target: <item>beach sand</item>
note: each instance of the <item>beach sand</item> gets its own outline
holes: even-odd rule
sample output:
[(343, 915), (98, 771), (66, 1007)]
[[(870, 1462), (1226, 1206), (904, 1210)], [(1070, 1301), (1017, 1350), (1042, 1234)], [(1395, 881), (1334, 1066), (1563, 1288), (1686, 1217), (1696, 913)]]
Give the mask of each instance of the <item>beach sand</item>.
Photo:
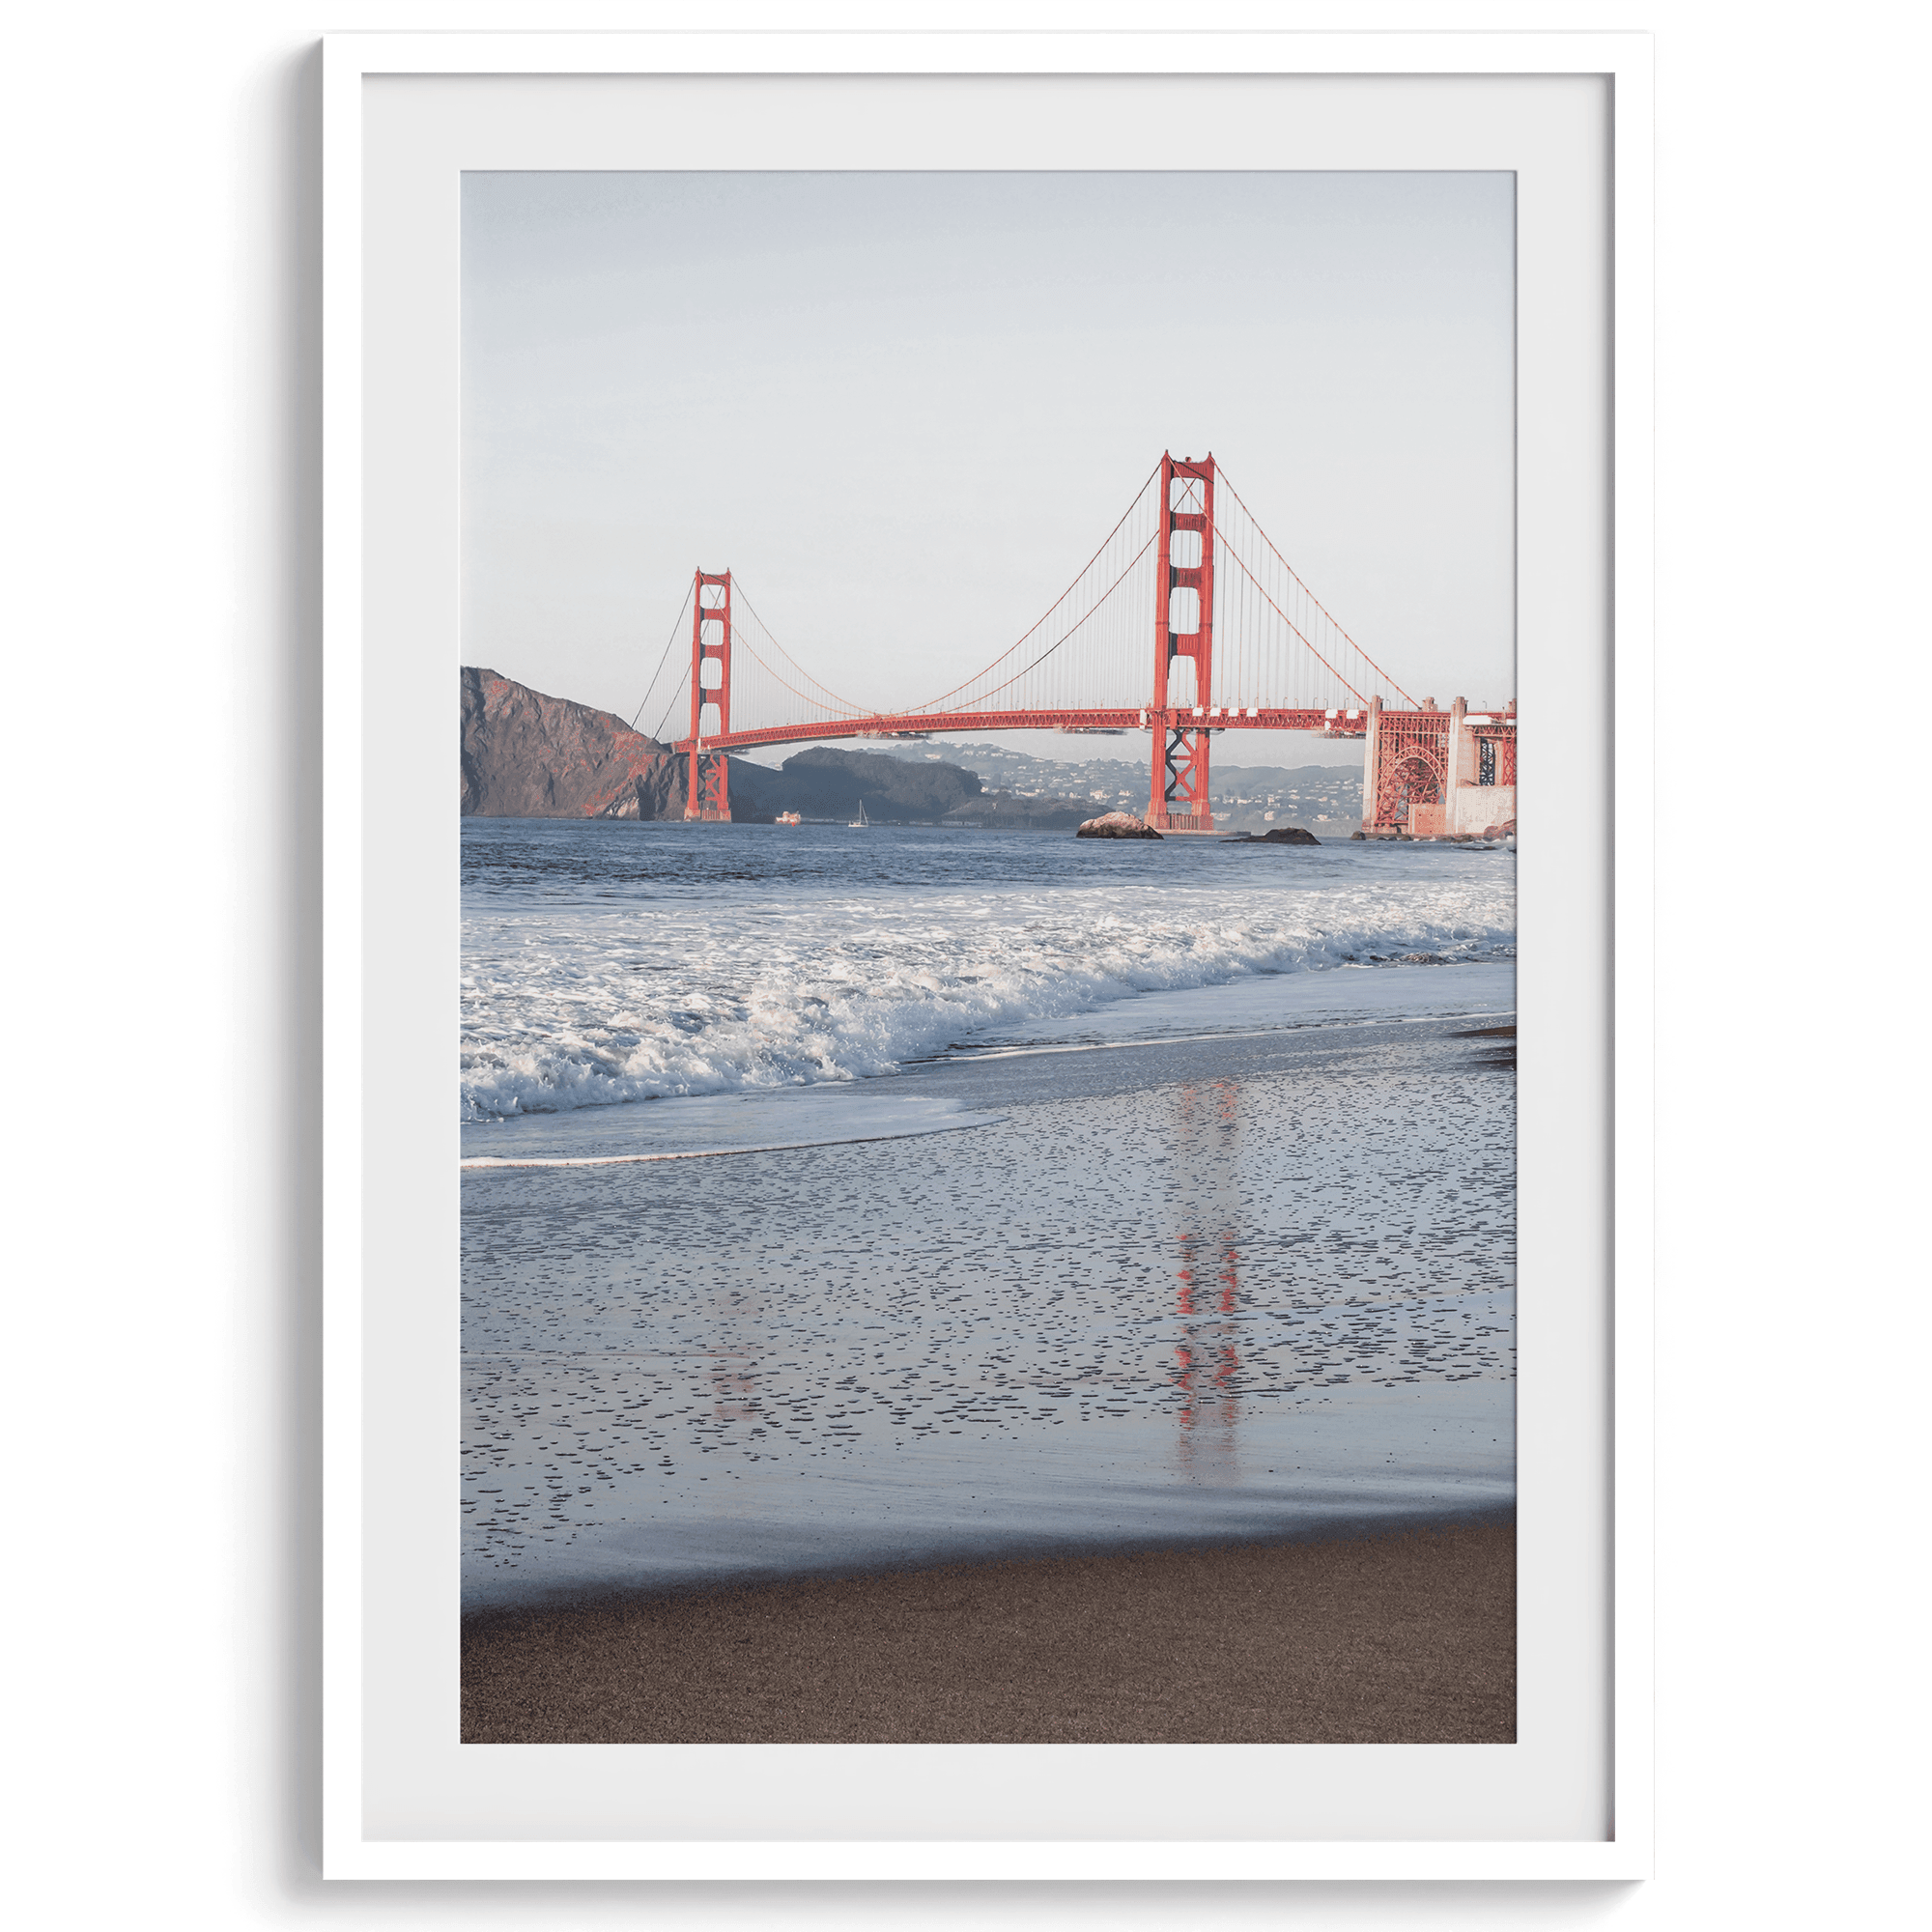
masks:
[(982, 1564), (603, 1603), (577, 1608), (486, 1613), (466, 1621), (463, 1644), (463, 1741), (472, 1743), (1514, 1743), (1516, 1720), (1515, 1528), (1488, 1526), (1327, 1541)]

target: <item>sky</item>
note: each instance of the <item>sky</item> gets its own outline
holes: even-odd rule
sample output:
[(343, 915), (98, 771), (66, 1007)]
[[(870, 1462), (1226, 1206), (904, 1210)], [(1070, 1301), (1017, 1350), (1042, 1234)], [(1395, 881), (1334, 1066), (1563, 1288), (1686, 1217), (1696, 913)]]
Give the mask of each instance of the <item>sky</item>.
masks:
[[(631, 718), (666, 650), (689, 655), (675, 623), (695, 568), (725, 570), (785, 649), (832, 688), (879, 704), (921, 701), (965, 678), (1020, 638), (1095, 551), (1161, 455), (1214, 456), (1281, 552), (1348, 631), (1411, 693), (1497, 706), (1514, 695), (1514, 185), (1509, 174), (1151, 173), (469, 173), (463, 195), (464, 662)], [(1242, 733), (1216, 753), (1239, 763), (1359, 762), (1360, 747), (1298, 734)], [(1012, 733), (1003, 741), (1045, 755), (1089, 756), (1098, 740)]]

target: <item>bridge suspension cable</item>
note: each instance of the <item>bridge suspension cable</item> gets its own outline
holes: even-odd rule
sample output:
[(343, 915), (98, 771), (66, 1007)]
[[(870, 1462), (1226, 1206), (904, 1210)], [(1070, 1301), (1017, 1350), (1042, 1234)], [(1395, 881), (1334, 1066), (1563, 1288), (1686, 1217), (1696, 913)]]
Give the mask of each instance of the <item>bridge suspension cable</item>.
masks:
[[(1415, 700), (1342, 626), (1288, 562), (1226, 475), (1225, 467), (1216, 464), (1216, 486), (1225, 490), (1238, 511), (1224, 524), (1217, 513), (1216, 533), (1239, 566), (1255, 593), (1264, 598), (1305, 647), (1364, 702), (1381, 682), (1414, 706)], [(1242, 551), (1256, 537), (1268, 554), (1258, 576)], [(1298, 606), (1301, 623), (1288, 613)], [(1309, 635), (1311, 630), (1323, 639), (1320, 646)]]
[[(734, 719), (753, 727), (823, 723), (831, 725), (870, 715), (871, 708), (840, 696), (809, 671), (774, 636), (734, 580), (731, 613)], [(691, 666), (687, 655), (674, 677), (668, 675), (671, 655), (683, 633), (697, 582), (694, 579), (666, 650), (660, 660), (632, 723), (649, 707), (660, 712), (652, 736), (664, 743), (664, 729), (672, 723), (689, 689)]]
[[(1146, 722), (1156, 634), (1176, 639), (1159, 704), (1242, 722), (1259, 722), (1263, 713), (1359, 714), (1384, 690), (1416, 702), (1342, 626), (1288, 560), (1211, 457), (1202, 465), (1157, 464), (1096, 551), (1038, 619), (979, 671), (931, 698), (907, 706), (860, 703), (834, 691), (779, 642), (733, 576), (696, 580), (637, 715), (661, 707), (656, 738), (674, 721), (696, 663), (707, 690), (727, 675), (730, 741), (804, 740), (818, 726), (834, 737), (918, 729), (921, 719), (1033, 719), (1111, 730)], [(697, 633), (711, 634), (714, 602), (730, 628), (728, 658), (722, 665), (697, 648)], [(693, 620), (693, 653), (671, 677), (670, 663), (698, 583), (707, 585)], [(1212, 648), (1188, 645), (1206, 627)], [(1164, 559), (1174, 571), (1166, 583), (1156, 582)], [(1165, 486), (1177, 497), (1165, 509), (1160, 499)], [(1202, 671), (1212, 689), (1194, 689)]]
[(635, 730), (639, 716), (641, 716), (683, 629), (686, 612), (690, 605), (695, 584), (689, 587), (672, 628), (665, 650), (631, 721), (631, 728)]
[(664, 731), (684, 694), (689, 676), (688, 666), (681, 673), (666, 705), (664, 713), (650, 736), (660, 743), (665, 743)]
[[(1134, 639), (1129, 633), (1134, 609), (1141, 608), (1151, 623), (1153, 571), (1148, 567), (1145, 585), (1128, 584), (1135, 568), (1149, 558), (1157, 533), (1156, 465), (1106, 539), (1047, 611), (997, 658), (973, 676), (933, 698), (906, 708), (907, 713), (977, 711), (993, 708), (984, 701), (997, 694), (1029, 700), (998, 708), (1049, 709), (1035, 691), (1014, 692), (1020, 681), (1048, 663), (1078, 632), (1087, 631), (1087, 643), (1096, 645), (1103, 665), (1083, 669), (1092, 693), (1084, 701), (1094, 704), (1129, 702), (1144, 680), (1124, 661), (1136, 643), (1140, 649), (1136, 671), (1145, 673), (1147, 628)], [(1056, 638), (1039, 649), (1040, 634), (1062, 613), (1067, 620)], [(1036, 654), (1017, 666), (1013, 662), (1031, 649)], [(1087, 629), (1105, 611), (1108, 617)]]
[[(859, 705), (838, 696), (797, 663), (796, 659), (781, 645), (754, 611), (741, 587), (736, 588), (736, 599), (752, 616), (753, 632), (751, 636), (743, 624), (735, 626), (734, 648), (742, 647), (757, 662), (760, 668), (775, 683), (807, 704), (839, 715), (858, 717), (869, 715), (877, 707)], [(813, 688), (804, 692), (766, 663), (756, 648), (755, 638), (762, 638), (771, 655), (781, 658), (802, 682)]]

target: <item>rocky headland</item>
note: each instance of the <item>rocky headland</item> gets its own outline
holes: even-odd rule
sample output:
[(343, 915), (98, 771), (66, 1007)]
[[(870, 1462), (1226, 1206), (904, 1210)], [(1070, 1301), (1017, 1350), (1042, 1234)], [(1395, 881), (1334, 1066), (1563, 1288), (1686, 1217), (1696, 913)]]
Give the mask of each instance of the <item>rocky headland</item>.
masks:
[(684, 777), (681, 764), (662, 743), (636, 731), (614, 714), (542, 694), (484, 668), (461, 668), (461, 813), (469, 817), (682, 817)]
[[(461, 668), (461, 811), (464, 816), (682, 820), (688, 794), (688, 763), (667, 745), (633, 729), (617, 715), (537, 692), (490, 668)], [(874, 823), (1006, 822), (1035, 802), (984, 799), (980, 777), (945, 760), (912, 761), (876, 753), (814, 747), (791, 755), (779, 770), (739, 757), (729, 758), (729, 800), (735, 821), (769, 821), (783, 810), (814, 819), (850, 820), (862, 807)], [(1051, 801), (1072, 812), (1069, 801)]]

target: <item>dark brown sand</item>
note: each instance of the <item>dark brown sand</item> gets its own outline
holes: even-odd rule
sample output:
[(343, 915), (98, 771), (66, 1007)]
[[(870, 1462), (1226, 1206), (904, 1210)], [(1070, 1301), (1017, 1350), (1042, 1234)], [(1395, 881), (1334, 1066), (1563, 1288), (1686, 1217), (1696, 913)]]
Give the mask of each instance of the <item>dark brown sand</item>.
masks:
[(1478, 1064), (1493, 1069), (1515, 1071), (1517, 1067), (1517, 1026), (1512, 1024), (1474, 1029), (1458, 1034), (1456, 1037), (1473, 1039), (1492, 1039), (1500, 1043), (1479, 1059)]
[(1516, 1691), (1515, 1530), (1499, 1525), (1329, 1542), (987, 1564), (481, 1618), (466, 1626), (463, 1649), (463, 1735), (465, 1742), (1219, 1743), (1514, 1742)]

